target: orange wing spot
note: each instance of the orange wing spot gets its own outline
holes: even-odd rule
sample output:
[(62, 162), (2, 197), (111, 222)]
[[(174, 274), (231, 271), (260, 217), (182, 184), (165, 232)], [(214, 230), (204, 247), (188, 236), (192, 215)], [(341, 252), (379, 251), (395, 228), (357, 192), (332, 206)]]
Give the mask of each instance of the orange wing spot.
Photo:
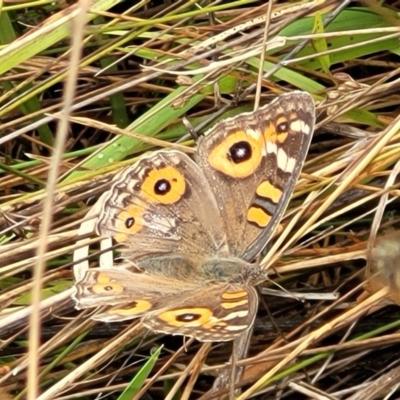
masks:
[(265, 128), (263, 133), (266, 141), (276, 142), (276, 134), (275, 125), (271, 122), (269, 122), (268, 126)]
[(129, 234), (134, 234), (138, 232), (143, 226), (142, 219), (143, 210), (143, 206), (134, 205), (130, 204), (126, 209), (115, 216), (116, 217), (115, 224), (114, 228), (116, 232), (114, 237), (117, 242), (124, 242)]
[(138, 300), (131, 304), (130, 304), (125, 307), (118, 307), (112, 308), (106, 312), (108, 313), (125, 317), (133, 316), (144, 313), (145, 312), (152, 308), (152, 303), (148, 301), (144, 300)]
[[(262, 160), (264, 148), (264, 140), (260, 132), (252, 130), (247, 131), (238, 131), (232, 132), (226, 136), (226, 138), (212, 148), (208, 157), (208, 160), (211, 166), (225, 175), (237, 178), (244, 178), (252, 174), (257, 168)], [(241, 160), (234, 160), (232, 154), (236, 149), (240, 155), (241, 149), (237, 150), (235, 146), (243, 146), (245, 154)]]
[(288, 136), (288, 132), (284, 132), (286, 133), (279, 133), (277, 136), (277, 140), (280, 144), (281, 143), (285, 142)]
[(271, 216), (263, 209), (259, 207), (255, 206), (251, 206), (248, 210), (247, 216), (247, 220), (250, 222), (254, 223), (261, 228), (263, 228), (267, 226), (271, 218)]
[(273, 203), (277, 204), (279, 201), (283, 193), (280, 189), (276, 187), (268, 181), (262, 181), (256, 190), (257, 195), (261, 197), (270, 199)]
[(173, 204), (180, 200), (186, 189), (186, 181), (184, 176), (179, 171), (179, 170), (172, 166), (166, 166), (159, 169), (154, 169), (149, 172), (141, 185), (142, 194), (146, 200), (152, 203)]
[(226, 292), (222, 293), (221, 297), (226, 300), (239, 299), (246, 297), (247, 299), (247, 292), (245, 291), (237, 291), (233, 292)]
[(230, 309), (246, 305), (248, 304), (248, 300), (246, 299), (242, 299), (242, 300), (226, 302), (222, 302), (220, 303), (222, 308), (226, 309)]
[(266, 141), (277, 142), (282, 143), (287, 139), (288, 135), (288, 122), (286, 118), (282, 116), (277, 119), (274, 123), (270, 122), (268, 126), (265, 128), (264, 132), (264, 136)]
[(105, 284), (111, 282), (110, 276), (107, 274), (103, 272), (98, 272), (96, 278), (96, 282), (99, 284)]
[(171, 310), (160, 313), (157, 317), (166, 323), (167, 325), (177, 327), (197, 327), (202, 326), (208, 322), (212, 316), (212, 311), (206, 308), (190, 308), (186, 309), (179, 309)]

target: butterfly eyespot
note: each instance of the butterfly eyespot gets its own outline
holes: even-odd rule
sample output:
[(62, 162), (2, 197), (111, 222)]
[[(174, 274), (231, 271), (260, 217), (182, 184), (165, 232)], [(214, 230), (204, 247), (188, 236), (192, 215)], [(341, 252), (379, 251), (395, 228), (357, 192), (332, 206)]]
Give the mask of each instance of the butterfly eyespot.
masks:
[(253, 174), (260, 164), (262, 160), (265, 149), (265, 144), (264, 139), (260, 131), (251, 129), (242, 130), (232, 132), (221, 142), (215, 145), (210, 151), (208, 157), (208, 161), (211, 167), (227, 176), (235, 178), (245, 178)]
[(252, 155), (252, 149), (250, 143), (246, 141), (239, 141), (231, 146), (228, 153), (228, 157), (233, 163), (238, 164), (248, 160), (251, 159)]
[(165, 166), (158, 169), (149, 170), (141, 185), (142, 194), (145, 199), (146, 200), (152, 203), (173, 204), (179, 201), (186, 191), (186, 181), (184, 175), (176, 168), (172, 166)]
[(289, 122), (285, 121), (280, 123), (276, 126), (276, 130), (278, 134), (286, 133), (287, 132), (289, 128), (288, 123)]
[(134, 226), (135, 222), (135, 218), (131, 217), (128, 217), (125, 221), (125, 227), (128, 229), (132, 228)]
[[(158, 195), (164, 195), (168, 194), (171, 190), (171, 183), (166, 179), (161, 179), (157, 181), (154, 186), (154, 192)], [(173, 182), (176, 182), (176, 179), (174, 179)]]
[(207, 308), (189, 307), (191, 308), (185, 308), (166, 311), (162, 312), (157, 316), (159, 320), (163, 321), (169, 325), (177, 327), (195, 327), (203, 325), (209, 322), (213, 314), (211, 310)]
[(176, 321), (183, 322), (190, 322), (199, 320), (202, 316), (201, 314), (195, 314), (191, 313), (193, 314), (185, 314), (179, 315), (176, 317)]
[(115, 215), (115, 225), (114, 225), (116, 233), (115, 232), (114, 239), (120, 243), (126, 241), (127, 234), (133, 234), (139, 232), (143, 225), (143, 221), (142, 217), (144, 208), (141, 204), (130, 205)]
[(115, 283), (113, 284), (95, 284), (92, 289), (94, 293), (98, 294), (109, 293), (116, 294), (124, 292), (124, 286), (123, 286), (119, 284)]
[[(288, 118), (283, 115), (279, 115), (274, 122), (270, 121), (267, 125), (264, 130), (264, 135), (268, 147), (268, 143), (284, 143), (288, 137), (289, 125)], [(270, 148), (276, 153), (276, 149), (273, 147)]]

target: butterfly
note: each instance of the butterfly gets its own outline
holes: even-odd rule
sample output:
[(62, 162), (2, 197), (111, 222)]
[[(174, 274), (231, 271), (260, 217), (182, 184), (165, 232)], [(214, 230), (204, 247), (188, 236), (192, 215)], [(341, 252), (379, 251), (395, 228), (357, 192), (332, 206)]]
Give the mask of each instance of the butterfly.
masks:
[(282, 95), (255, 111), (244, 113), (217, 123), (197, 140), (195, 159), (178, 150), (161, 150), (142, 157), (115, 177), (109, 192), (105, 195), (97, 225), (98, 234), (111, 237), (122, 246), (122, 256), (127, 261), (121, 266), (89, 269), (75, 285), (74, 298), (78, 309), (109, 305), (106, 311), (96, 314), (93, 319), (109, 322), (140, 318), (143, 325), (152, 331), (193, 337), (201, 341), (232, 341), (252, 326), (258, 307), (258, 296), (254, 286), (266, 279), (266, 273), (254, 260), (272, 236), (287, 206), (306, 157), (314, 128), (315, 112), (313, 98), (305, 92), (296, 91)]

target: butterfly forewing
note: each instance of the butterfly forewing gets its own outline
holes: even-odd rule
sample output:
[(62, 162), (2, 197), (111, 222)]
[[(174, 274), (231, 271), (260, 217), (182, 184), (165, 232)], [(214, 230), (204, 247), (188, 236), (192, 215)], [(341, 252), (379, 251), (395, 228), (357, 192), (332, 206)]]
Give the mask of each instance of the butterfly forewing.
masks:
[(309, 147), (314, 125), (314, 103), (310, 95), (302, 92), (293, 92), (279, 97), (269, 104), (252, 113), (245, 113), (220, 122), (200, 139), (198, 145), (198, 160), (212, 188), (221, 212), (231, 254), (250, 262), (260, 252), (273, 233), (286, 208), (304, 162)]
[(227, 254), (226, 236), (222, 227), (221, 217), (215, 198), (203, 173), (199, 167), (193, 160), (183, 153), (171, 150), (156, 152), (147, 157), (143, 157), (133, 165), (125, 170), (115, 182), (104, 202), (103, 211), (98, 223), (98, 231), (104, 236), (113, 236), (116, 241), (125, 245), (125, 253), (131, 254), (128, 258), (136, 260), (140, 258), (150, 259), (158, 255), (181, 255), (197, 258), (219, 253)]

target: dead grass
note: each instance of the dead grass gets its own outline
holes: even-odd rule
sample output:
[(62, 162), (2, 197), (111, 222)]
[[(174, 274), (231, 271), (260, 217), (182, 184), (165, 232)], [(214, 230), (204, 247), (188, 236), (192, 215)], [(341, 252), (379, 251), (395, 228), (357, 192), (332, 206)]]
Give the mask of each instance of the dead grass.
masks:
[[(174, 146), (191, 153), (193, 143), (181, 119), (185, 115), (199, 133), (217, 119), (251, 109), (257, 101), (264, 103), (284, 91), (298, 89), (312, 93), (317, 105), (318, 122), (310, 152), (279, 234), (269, 244), (261, 264), (271, 268), (271, 281), (262, 285), (263, 298), (247, 358), (237, 363), (246, 367), (237, 398), (284, 399), (373, 399), (388, 391), (398, 379), (398, 306), (383, 307), (382, 299), (397, 291), (398, 273), (392, 269), (399, 251), (383, 251), (375, 262), (390, 282), (369, 286), (372, 296), (363, 296), (365, 260), (378, 232), (389, 232), (387, 239), (397, 243), (397, 235), (389, 233), (400, 224), (398, 211), (400, 146), (398, 38), (398, 4), (393, 1), (381, 6), (369, 1), (356, 4), (322, 1), (279, 3), (269, 15), (265, 2), (199, 2), (203, 9), (188, 2), (157, 2), (151, 4), (98, 0), (90, 4), (83, 0), (74, 5), (5, 3), (2, 11), (0, 37), (4, 45), (0, 50), (0, 106), (1, 130), (0, 187), (1, 203), (0, 302), (2, 309), (0, 320), (0, 397), (20, 399), (92, 399), (99, 398), (212, 399), (221, 397), (212, 388), (215, 377), (222, 373), (231, 353), (231, 344), (201, 344), (176, 337), (152, 336), (133, 323), (102, 324), (90, 320), (90, 312), (77, 312), (71, 299), (73, 251), (90, 244), (89, 263), (98, 266), (99, 239), (92, 235), (81, 236), (78, 231), (94, 201), (109, 187), (111, 176), (149, 149)], [(158, 357), (148, 358), (160, 344), (165, 344)], [(34, 12), (34, 21), (19, 23), (29, 12)], [(122, 393), (130, 381), (132, 392)]]

